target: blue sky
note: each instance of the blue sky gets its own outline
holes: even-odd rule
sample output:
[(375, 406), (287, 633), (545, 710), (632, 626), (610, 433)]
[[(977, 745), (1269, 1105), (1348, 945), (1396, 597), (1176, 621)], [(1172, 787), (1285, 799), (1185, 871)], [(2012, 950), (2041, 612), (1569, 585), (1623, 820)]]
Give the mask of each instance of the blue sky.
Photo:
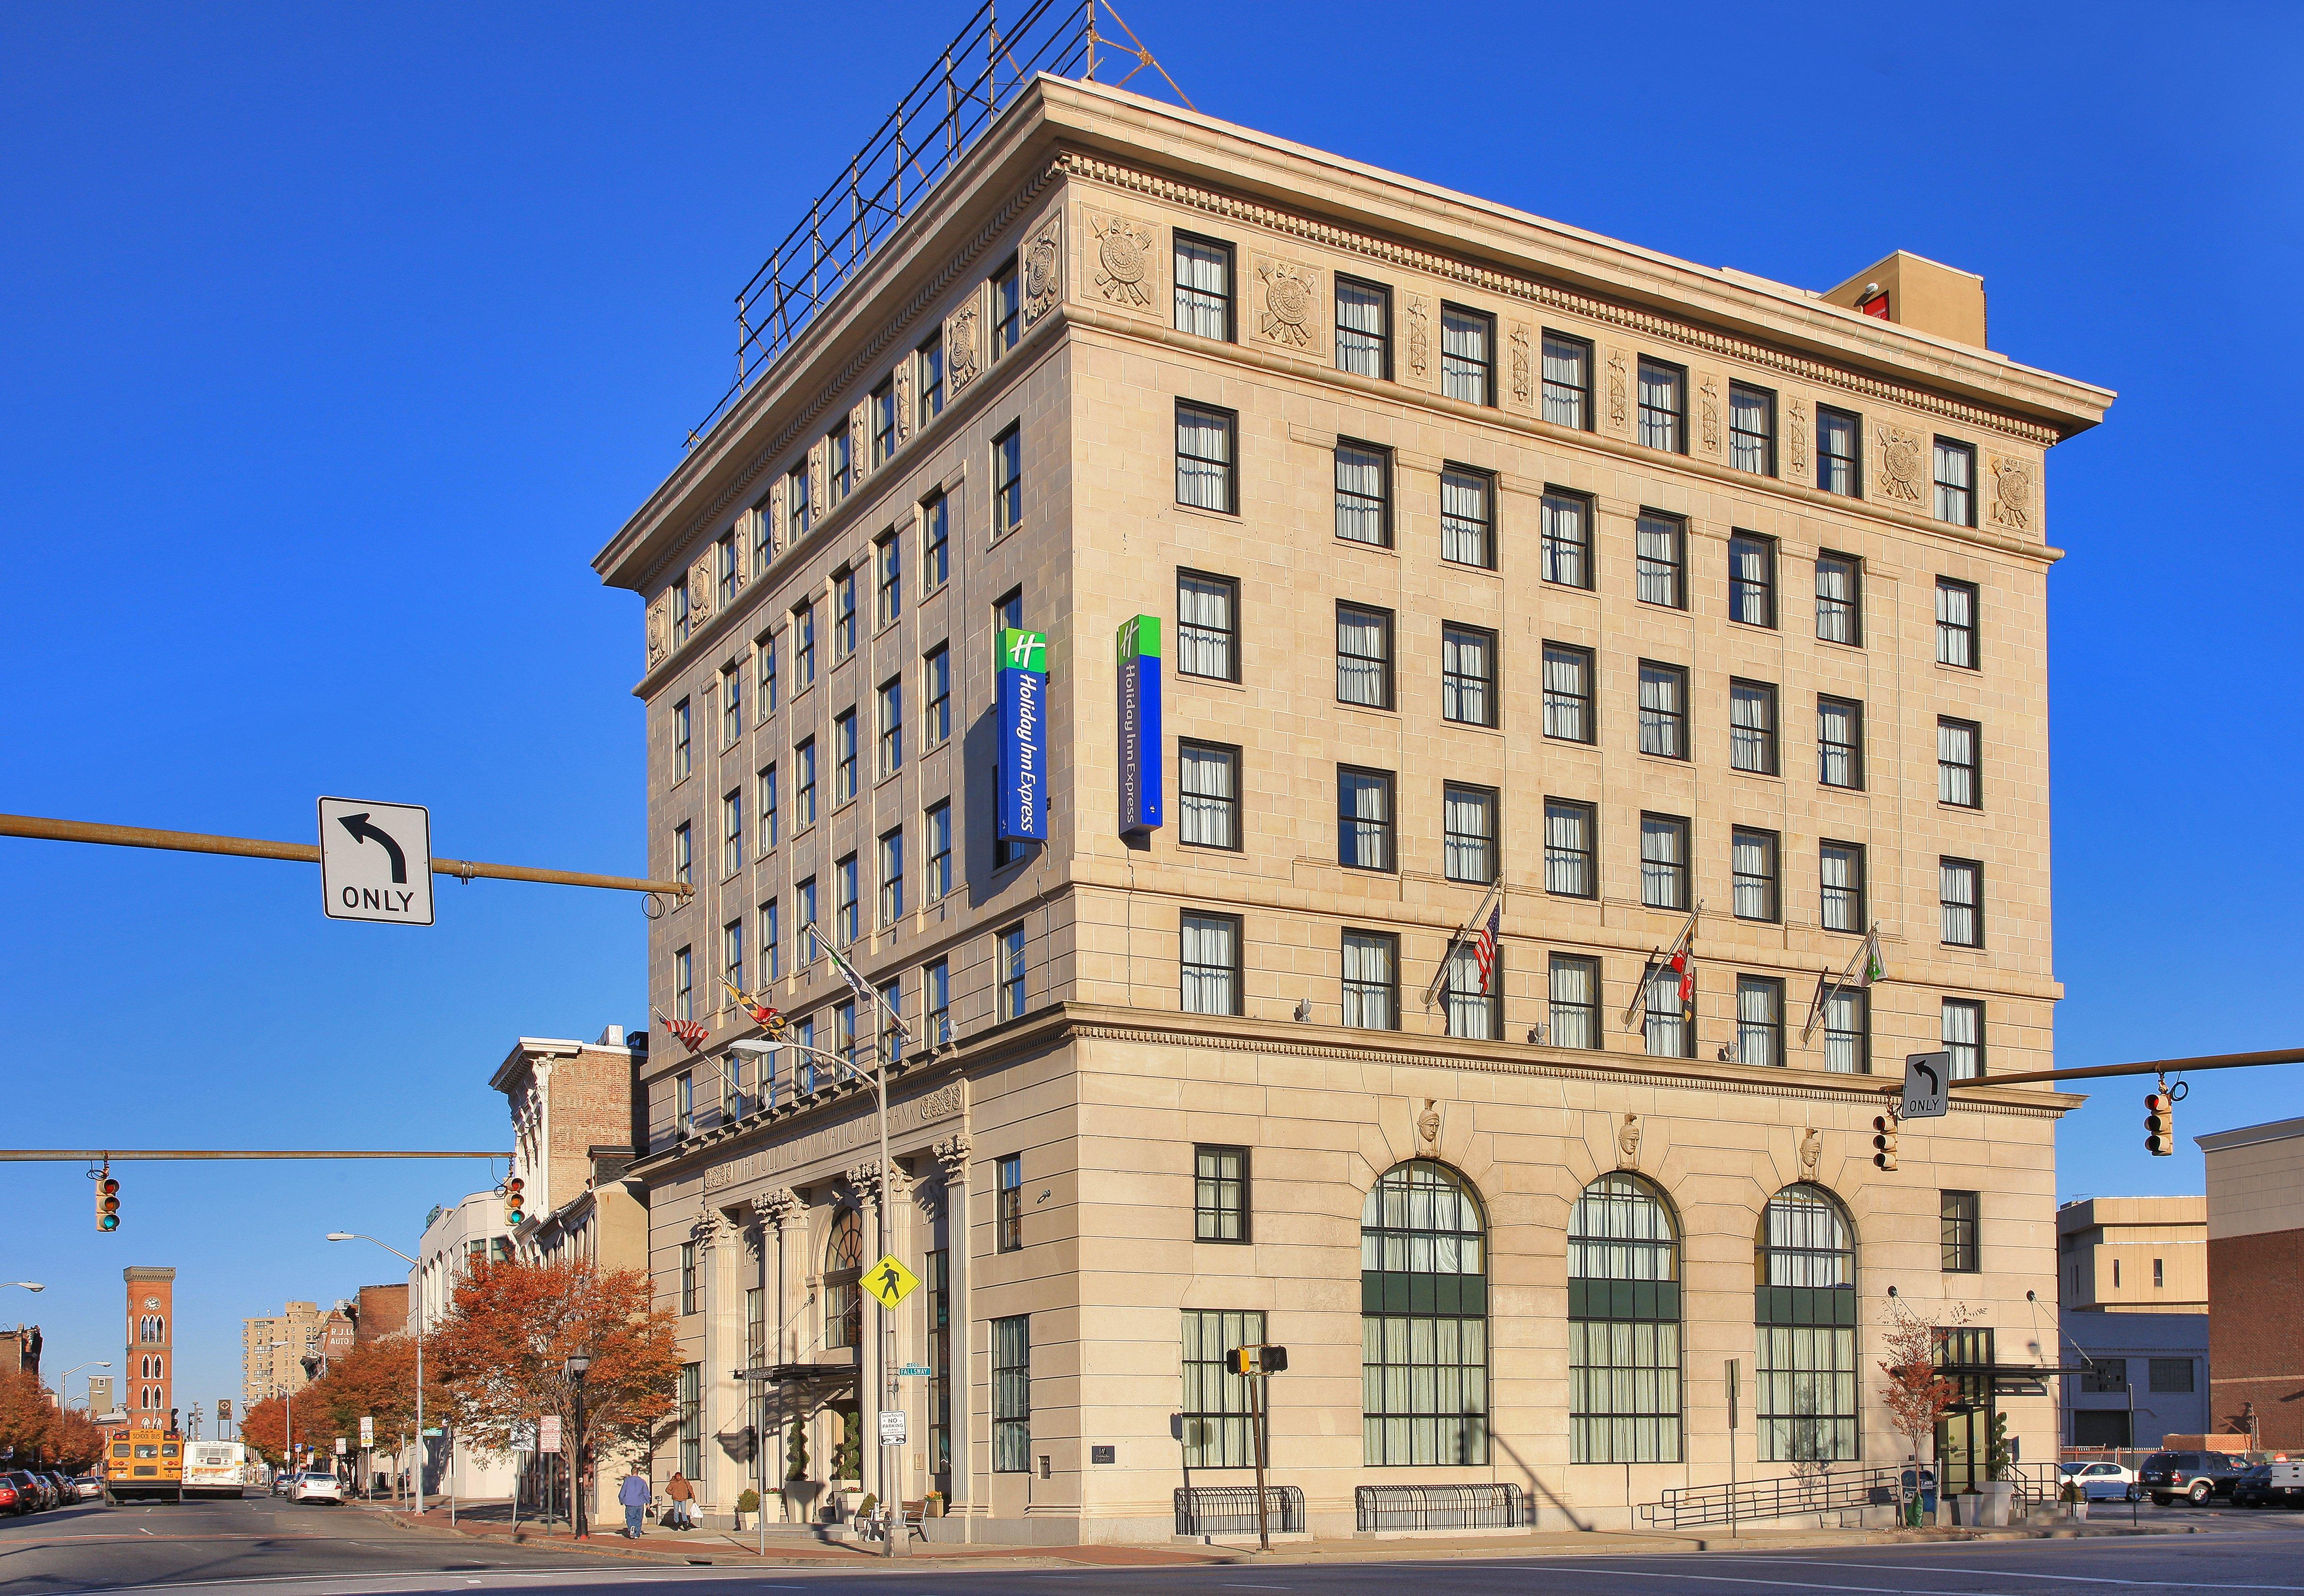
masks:
[[(642, 866), (637, 600), (597, 587), (587, 561), (665, 471), (729, 376), (730, 296), (963, 16), (956, 6), (888, 3), (874, 9), (745, 5), (6, 6), (0, 21), (0, 276), (12, 313), (0, 383), (0, 809), (306, 840), (319, 793), (429, 803), (440, 853), (638, 874)], [(2121, 391), (2110, 423), (2052, 456), (2052, 656), (2061, 1058), (2071, 1065), (2296, 1044), (2300, 862), (2283, 824), (2300, 770), (2292, 492), (2300, 452), (2282, 374), (2297, 369), (2299, 12), (2284, 6), (1979, 5), (1838, 14), (1812, 6), (1203, 5), (1129, 0), (1126, 13), (1203, 110), (1679, 256), (1822, 289), (1899, 246), (1985, 274), (1995, 349)], [(309, 866), (0, 841), (0, 970), (13, 1144), (494, 1146), (508, 1139), (487, 1077), (519, 1034), (580, 1036), (644, 1017), (640, 907), (620, 894), (442, 882), (438, 925), (426, 932), (326, 922)], [(0, 1166), (0, 1277), (46, 1279), (45, 1297), (0, 1292), (0, 1318), (34, 1313), (51, 1333), (50, 1370), (119, 1353), (120, 1266), (179, 1267), (180, 1399), (238, 1394), (239, 1319), (396, 1276), (394, 1260), (320, 1239), (339, 1226), (411, 1247), (425, 1210), (490, 1181), (451, 1164), (132, 1166), (122, 1234), (95, 1237), (77, 1165)], [(2140, 1083), (2114, 1084), (2063, 1126), (2061, 1184), (2067, 1194), (2198, 1190), (2195, 1132), (2304, 1111), (2304, 1070), (2198, 1077), (2173, 1161), (2141, 1153)]]

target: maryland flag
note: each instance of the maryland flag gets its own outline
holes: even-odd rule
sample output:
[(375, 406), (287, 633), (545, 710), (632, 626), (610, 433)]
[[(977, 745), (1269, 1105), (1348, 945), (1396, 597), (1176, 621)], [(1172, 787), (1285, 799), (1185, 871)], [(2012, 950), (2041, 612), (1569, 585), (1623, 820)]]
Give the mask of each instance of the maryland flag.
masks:
[(784, 1026), (784, 1018), (774, 1006), (749, 998), (724, 975), (721, 983), (736, 1006), (772, 1035), (781, 1033)]

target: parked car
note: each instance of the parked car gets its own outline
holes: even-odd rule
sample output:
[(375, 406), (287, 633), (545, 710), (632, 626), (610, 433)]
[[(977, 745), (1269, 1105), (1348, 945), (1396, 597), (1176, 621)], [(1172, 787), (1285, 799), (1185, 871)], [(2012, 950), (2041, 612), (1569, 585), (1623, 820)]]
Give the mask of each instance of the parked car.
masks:
[(80, 1499), (84, 1500), (102, 1499), (105, 1493), (104, 1482), (100, 1476), (94, 1474), (80, 1476), (74, 1482)]
[(57, 1506), (75, 1505), (79, 1499), (77, 1488), (70, 1475), (60, 1471), (44, 1471), (40, 1477), (55, 1490)]
[(2138, 1483), (2156, 1505), (2166, 1506), (2181, 1498), (2196, 1506), (2205, 1505), (2216, 1497), (2229, 1497), (2232, 1486), (2247, 1465), (2233, 1455), (2220, 1452), (2161, 1451), (2148, 1456), (2138, 1474)]
[(321, 1501), (342, 1506), (345, 1499), (341, 1483), (334, 1474), (314, 1471), (296, 1475), (288, 1494), (288, 1499), (294, 1502)]
[(47, 1506), (47, 1494), (31, 1473), (22, 1470), (11, 1470), (0, 1474), (0, 1480), (11, 1487), (16, 1494), (16, 1504), (12, 1510), (19, 1516), (40, 1512)]
[(10, 1516), (21, 1516), (32, 1510), (30, 1499), (9, 1474), (0, 1473), (0, 1514)]
[(2078, 1484), (2086, 1500), (2138, 1500), (2142, 1495), (2136, 1483), (2136, 1471), (2111, 1462), (2068, 1462), (2061, 1465), (2063, 1482)]
[(2248, 1468), (2232, 1484), (2230, 1494), (2234, 1506), (2253, 1507), (2304, 1507), (2304, 1464), (2277, 1461)]

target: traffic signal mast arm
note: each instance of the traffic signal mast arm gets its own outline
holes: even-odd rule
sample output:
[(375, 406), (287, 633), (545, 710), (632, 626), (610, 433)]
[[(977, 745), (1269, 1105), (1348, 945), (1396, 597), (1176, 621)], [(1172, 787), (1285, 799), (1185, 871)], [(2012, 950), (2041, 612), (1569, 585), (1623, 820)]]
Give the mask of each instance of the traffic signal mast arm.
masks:
[[(2143, 1075), (2158, 1076), (2207, 1070), (2304, 1063), (2304, 1048), (2249, 1053), (2170, 1060), (2098, 1067), (2023, 1072), (1954, 1079), (1947, 1083), (1950, 1088), (1969, 1088), (2038, 1083), (2051, 1081)], [(1877, 1089), (1886, 1095), (1901, 1094), (1900, 1085)]]

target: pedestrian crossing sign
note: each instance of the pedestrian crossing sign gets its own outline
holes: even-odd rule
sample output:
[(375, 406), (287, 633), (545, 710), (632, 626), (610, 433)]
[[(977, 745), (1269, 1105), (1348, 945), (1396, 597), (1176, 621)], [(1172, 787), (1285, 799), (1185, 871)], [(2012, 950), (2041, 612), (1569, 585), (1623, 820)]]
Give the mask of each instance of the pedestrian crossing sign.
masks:
[(866, 1291), (888, 1309), (894, 1309), (919, 1286), (918, 1277), (891, 1254), (885, 1256), (865, 1271), (861, 1280)]

